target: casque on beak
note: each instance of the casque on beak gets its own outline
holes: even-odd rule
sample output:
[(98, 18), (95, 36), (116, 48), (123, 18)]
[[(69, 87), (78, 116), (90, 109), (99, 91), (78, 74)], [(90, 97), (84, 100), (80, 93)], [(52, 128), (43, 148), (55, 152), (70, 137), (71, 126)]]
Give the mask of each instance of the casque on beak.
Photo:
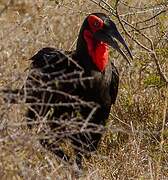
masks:
[(110, 46), (115, 49), (123, 56), (126, 61), (130, 64), (130, 62), (127, 56), (120, 47), (117, 42), (118, 41), (123, 45), (128, 54), (131, 59), (133, 59), (133, 57), (130, 50), (127, 45), (125, 41), (117, 29), (114, 23), (110, 20), (109, 19), (107, 24), (105, 21), (105, 24), (103, 28), (94, 33), (94, 38), (100, 41), (102, 41), (106, 43)]

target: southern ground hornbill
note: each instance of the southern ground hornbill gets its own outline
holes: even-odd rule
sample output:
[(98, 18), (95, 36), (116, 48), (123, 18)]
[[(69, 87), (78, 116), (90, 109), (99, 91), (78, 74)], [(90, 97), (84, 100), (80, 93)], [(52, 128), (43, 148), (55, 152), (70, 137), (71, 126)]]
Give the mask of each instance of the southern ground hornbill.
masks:
[(61, 51), (56, 49), (47, 47), (42, 49), (31, 58), (32, 62), (30, 68), (29, 74), (25, 84), (19, 93), (20, 96), (24, 96), (26, 102), (29, 106), (26, 116), (28, 122), (28, 126), (31, 128), (34, 123), (46, 123), (48, 127), (45, 133), (45, 137), (40, 139), (41, 144), (46, 148), (51, 151), (62, 159), (68, 162), (69, 158), (59, 147), (59, 142), (64, 138), (70, 139), (76, 153), (76, 162), (79, 168), (81, 169), (82, 155), (90, 154), (91, 152), (96, 150), (102, 134), (101, 127), (103, 127), (109, 115), (112, 103), (114, 104), (117, 96), (119, 79), (118, 71), (114, 65), (109, 59), (109, 45), (115, 49), (128, 61), (128, 59), (124, 52), (121, 50), (117, 42), (118, 41), (122, 44), (131, 58), (132, 58), (131, 53), (124, 40), (118, 31), (115, 24), (104, 13), (94, 13), (87, 16), (82, 25), (78, 38), (76, 50), (72, 52)]

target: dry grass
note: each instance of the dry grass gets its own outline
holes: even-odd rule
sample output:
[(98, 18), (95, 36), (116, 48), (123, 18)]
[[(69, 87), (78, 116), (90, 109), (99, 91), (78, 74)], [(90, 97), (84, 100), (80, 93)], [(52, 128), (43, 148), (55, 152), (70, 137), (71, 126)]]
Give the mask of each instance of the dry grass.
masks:
[[(90, 160), (85, 160), (85, 175), (79, 179), (168, 179), (168, 110), (167, 103), (168, 91), (166, 86), (163, 81), (159, 78), (155, 64), (149, 53), (140, 48), (138, 45), (129, 39), (127, 39), (135, 57), (131, 67), (128, 67), (116, 53), (112, 54), (120, 73), (120, 90), (116, 105), (112, 109), (106, 133), (102, 140), (97, 154), (93, 155)], [(0, 16), (0, 22), (1, 26), (0, 31), (0, 88), (7, 87), (21, 87), (25, 79), (26, 74), (25, 70), (30, 64), (29, 58), (42, 47), (50, 46), (69, 50), (75, 48), (75, 42), (81, 24), (86, 14), (91, 12), (102, 11), (101, 9), (89, 1), (65, 0), (60, 1), (44, 0), (20, 0), (14, 1)], [(24, 106), (9, 105), (4, 103), (1, 98), (0, 107), (0, 175), (1, 179), (76, 179), (71, 168), (59, 163), (54, 156), (42, 148), (34, 137), (34, 132), (30, 132), (25, 125), (24, 116)], [(168, 29), (168, 12), (160, 15), (148, 23), (138, 25), (137, 28), (141, 28), (153, 24), (157, 26), (142, 30), (154, 43), (159, 40), (156, 50), (163, 71), (168, 77), (168, 43), (166, 33)], [(130, 6), (134, 6), (140, 8), (150, 7), (165, 1), (152, 1), (135, 0), (131, 1), (124, 1)], [(149, 17), (156, 11), (147, 10), (147, 12), (124, 16), (132, 24)], [(121, 4), (119, 7), (119, 12), (124, 15), (135, 10)], [(144, 44), (149, 45), (141, 36), (134, 32), (131, 34)], [(0, 9), (3, 9), (6, 1), (0, 0)], [(142, 12), (140, 9), (135, 12)]]

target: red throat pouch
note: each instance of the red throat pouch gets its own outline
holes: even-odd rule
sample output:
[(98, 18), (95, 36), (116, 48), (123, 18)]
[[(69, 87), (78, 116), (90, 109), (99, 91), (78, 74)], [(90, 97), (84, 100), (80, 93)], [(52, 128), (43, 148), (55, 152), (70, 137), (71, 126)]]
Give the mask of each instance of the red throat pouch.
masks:
[(96, 65), (99, 70), (99, 71), (103, 72), (108, 62), (109, 48), (107, 44), (102, 42), (101, 41), (96, 43), (93, 41), (93, 37), (91, 33), (87, 30), (85, 30), (84, 33), (84, 38), (87, 44), (89, 55), (90, 55), (92, 59), (94, 64)]

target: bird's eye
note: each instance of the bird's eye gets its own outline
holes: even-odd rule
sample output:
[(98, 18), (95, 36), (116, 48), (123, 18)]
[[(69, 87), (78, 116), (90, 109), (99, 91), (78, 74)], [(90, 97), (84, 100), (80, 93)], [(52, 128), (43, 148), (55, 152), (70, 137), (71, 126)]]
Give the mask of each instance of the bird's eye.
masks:
[(103, 27), (104, 22), (103, 21), (103, 20), (98, 17), (94, 15), (90, 15), (87, 20), (88, 20), (89, 25), (92, 31), (95, 32)]
[(100, 26), (100, 22), (99, 21), (95, 21), (93, 25), (94, 25), (95, 28), (99, 28)]

